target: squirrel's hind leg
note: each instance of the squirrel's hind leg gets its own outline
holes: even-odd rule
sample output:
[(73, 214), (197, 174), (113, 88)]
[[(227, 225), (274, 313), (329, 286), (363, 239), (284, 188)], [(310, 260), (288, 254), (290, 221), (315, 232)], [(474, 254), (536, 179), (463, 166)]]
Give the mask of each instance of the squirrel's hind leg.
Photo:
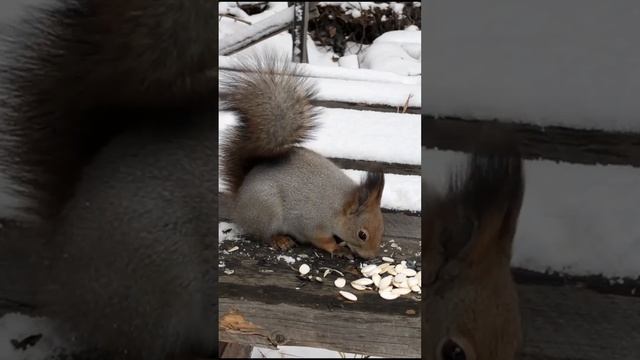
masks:
[(288, 235), (276, 234), (277, 235), (272, 235), (270, 239), (270, 245), (274, 248), (281, 251), (285, 251), (290, 249), (294, 247), (297, 243), (289, 236)]

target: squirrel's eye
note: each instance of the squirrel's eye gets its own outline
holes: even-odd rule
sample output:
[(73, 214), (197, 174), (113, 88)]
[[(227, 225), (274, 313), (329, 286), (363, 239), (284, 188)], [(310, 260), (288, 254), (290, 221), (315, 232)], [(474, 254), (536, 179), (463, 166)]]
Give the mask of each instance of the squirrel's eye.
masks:
[(364, 230), (360, 230), (359, 229), (358, 234), (359, 239), (363, 241), (367, 240), (368, 236), (367, 232)]
[(452, 340), (448, 339), (442, 344), (440, 354), (442, 360), (466, 360), (466, 355), (462, 347)]

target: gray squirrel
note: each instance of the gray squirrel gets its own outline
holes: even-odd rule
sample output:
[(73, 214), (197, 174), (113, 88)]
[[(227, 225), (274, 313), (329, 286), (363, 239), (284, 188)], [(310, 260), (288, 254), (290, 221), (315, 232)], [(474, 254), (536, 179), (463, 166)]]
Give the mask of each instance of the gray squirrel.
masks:
[(238, 123), (230, 129), (222, 143), (222, 174), (231, 191), (231, 218), (247, 233), (282, 250), (290, 248), (296, 242), (310, 244), (334, 255), (350, 257), (353, 253), (368, 260), (379, 254), (384, 230), (384, 224), (380, 206), (384, 185), (384, 173), (370, 171), (359, 185), (355, 183), (333, 163), (321, 155), (298, 145), (310, 137), (316, 125), (317, 112), (312, 105), (317, 91), (300, 69), (272, 52), (240, 60), (240, 72), (235, 72), (228, 81), (221, 80), (221, 92), (224, 96), (224, 106), (238, 115)]
[[(24, 241), (24, 257), (14, 256), (9, 261), (31, 261), (24, 286), (33, 294), (36, 314), (54, 319), (76, 335), (70, 343), (82, 354), (74, 358), (129, 359), (161, 359), (217, 356), (217, 191), (218, 187), (217, 144), (218, 135), (216, 94), (217, 88), (217, 2), (208, 0), (55, 0), (35, 9), (3, 39), (10, 50), (2, 54), (7, 65), (2, 72), (0, 135), (0, 172), (3, 178), (0, 199), (12, 199), (0, 206), (29, 233), (47, 234), (34, 239), (17, 235), (9, 241)], [(0, 238), (0, 254), (7, 243)]]

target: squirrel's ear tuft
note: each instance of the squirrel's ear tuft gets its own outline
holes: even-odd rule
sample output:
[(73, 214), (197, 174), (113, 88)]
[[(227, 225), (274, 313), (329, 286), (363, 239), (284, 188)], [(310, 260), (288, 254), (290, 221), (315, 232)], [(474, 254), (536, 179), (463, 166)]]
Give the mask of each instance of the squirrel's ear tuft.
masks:
[(369, 208), (376, 207), (376, 208), (380, 206), (384, 185), (384, 173), (377, 171), (375, 172), (367, 172), (366, 176), (355, 190), (352, 198), (348, 203), (346, 207), (348, 212), (352, 214), (361, 212)]

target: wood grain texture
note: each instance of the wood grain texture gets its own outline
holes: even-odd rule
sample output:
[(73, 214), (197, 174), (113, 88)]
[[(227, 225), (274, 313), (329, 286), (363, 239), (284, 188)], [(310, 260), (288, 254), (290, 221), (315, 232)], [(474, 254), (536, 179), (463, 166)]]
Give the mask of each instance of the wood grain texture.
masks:
[(251, 353), (254, 346), (225, 342), (219, 342), (219, 358), (250, 358)]
[(520, 359), (535, 360), (549, 359), (558, 360), (635, 360), (640, 359), (640, 298), (600, 294), (586, 289), (564, 286), (557, 287), (549, 286), (531, 286), (519, 285), (521, 313), (523, 317), (525, 346)]
[(468, 120), (450, 117), (435, 118), (431, 116), (423, 115), (422, 122), (422, 145), (429, 149), (451, 150), (465, 152), (471, 152), (475, 150), (482, 150), (487, 144), (482, 142), (507, 133), (515, 134), (520, 139), (520, 149), (524, 158), (531, 159), (543, 159), (582, 164), (604, 164), (627, 165), (640, 167), (640, 134), (597, 130), (590, 130), (578, 129), (555, 126), (540, 126), (520, 123)]
[(365, 171), (374, 171), (382, 169), (385, 173), (389, 174), (412, 175), (421, 175), (421, 165), (412, 165), (396, 163), (388, 163), (375, 161), (357, 160), (337, 158), (328, 158), (339, 167), (345, 169), (351, 169)]
[[(395, 357), (420, 357), (420, 298), (406, 297), (392, 301), (383, 300), (373, 291), (365, 292), (344, 288), (360, 297), (357, 302), (348, 301), (340, 296), (333, 282), (334, 276), (328, 277), (324, 283), (300, 281), (294, 271), (281, 264), (267, 264), (259, 265), (258, 261), (246, 259), (235, 264), (233, 275), (220, 275), (219, 282), (220, 295), (219, 312), (220, 318), (233, 309), (243, 315), (247, 320), (260, 327), (259, 334), (240, 334), (220, 329), (220, 341), (264, 346), (287, 345), (310, 346), (355, 353)], [(267, 268), (274, 271), (270, 273), (259, 272)], [(349, 274), (351, 280), (357, 277), (353, 274)]]
[(317, 106), (325, 107), (330, 108), (341, 108), (355, 110), (375, 111), (380, 112), (406, 113), (413, 114), (421, 114), (421, 108), (415, 107), (407, 107), (406, 110), (402, 108), (394, 106), (386, 105), (373, 104), (357, 103), (337, 101), (321, 100), (323, 101), (314, 101), (313, 104)]

